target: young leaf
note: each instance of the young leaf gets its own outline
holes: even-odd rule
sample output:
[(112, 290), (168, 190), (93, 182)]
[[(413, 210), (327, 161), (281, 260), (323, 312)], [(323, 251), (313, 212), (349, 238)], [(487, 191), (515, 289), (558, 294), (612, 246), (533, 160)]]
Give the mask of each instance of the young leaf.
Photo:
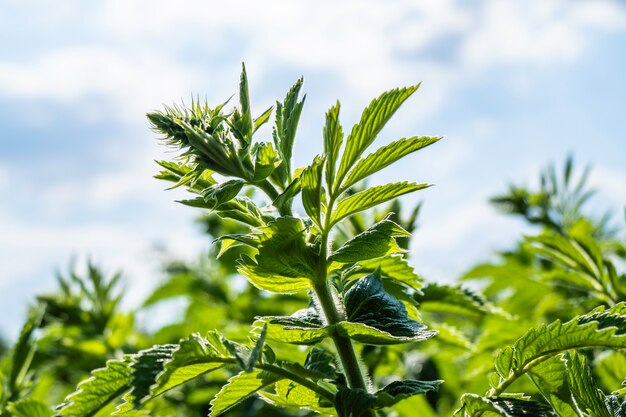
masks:
[(106, 363), (106, 367), (97, 369), (92, 372), (92, 376), (79, 384), (76, 391), (68, 396), (65, 401), (58, 410), (59, 417), (89, 417), (93, 416), (115, 399), (128, 390), (132, 377), (132, 370), (130, 366), (130, 357), (123, 360), (110, 360)]
[[(408, 264), (407, 258), (399, 254), (394, 254), (378, 258), (360, 261), (353, 267), (344, 272), (344, 277), (352, 279), (364, 275), (372, 273), (379, 269), (382, 278), (392, 280), (409, 287), (418, 292), (422, 286), (422, 280), (415, 272), (413, 267)], [(335, 265), (331, 265), (331, 268), (335, 268)]]
[(338, 185), (332, 189), (338, 189), (341, 185), (345, 176), (362, 154), (376, 138), (378, 134), (400, 106), (403, 102), (415, 92), (420, 84), (406, 88), (392, 90), (384, 93), (380, 96), (372, 101), (368, 107), (364, 110), (360, 122), (354, 126), (346, 141), (346, 146), (337, 174)]
[(222, 387), (222, 388), (211, 402), (212, 407), (209, 416), (216, 417), (234, 406), (259, 390), (276, 382), (283, 378), (272, 373), (261, 370), (254, 370), (250, 372), (243, 371), (228, 380), (227, 384)]
[(332, 225), (351, 215), (364, 210), (374, 207), (397, 197), (429, 187), (429, 184), (422, 184), (403, 182), (398, 182), (369, 188), (340, 200), (335, 211), (333, 212)]
[(300, 177), (302, 189), (302, 198), (304, 207), (307, 213), (313, 222), (321, 228), (322, 226), (321, 216), (322, 196), (322, 173), (324, 162), (324, 157), (316, 156), (311, 166), (305, 168)]
[(241, 190), (245, 182), (241, 180), (231, 180), (214, 185), (204, 190), (203, 193), (204, 200), (208, 203), (210, 207), (216, 208), (236, 197)]
[(430, 283), (421, 289), (422, 293), (414, 296), (415, 300), (420, 304), (420, 308), (429, 311), (445, 313), (473, 315), (482, 316), (488, 314), (504, 314), (501, 310), (496, 307), (485, 298), (472, 290), (461, 286), (457, 286), (443, 285), (435, 283)]
[(325, 125), (323, 129), (324, 147), (324, 151), (327, 158), (326, 165), (326, 173), (327, 189), (330, 193), (333, 189), (337, 161), (344, 136), (342, 127), (339, 121), (340, 102), (338, 102), (326, 112)]
[(404, 138), (389, 144), (380, 148), (375, 152), (360, 160), (350, 172), (346, 178), (343, 185), (344, 189), (360, 181), (390, 165), (405, 156), (434, 143), (441, 139), (440, 137), (412, 137), (408, 139)]
[(256, 182), (261, 181), (268, 177), (280, 163), (280, 159), (276, 151), (273, 147), (271, 143), (266, 143), (264, 142), (257, 145), (254, 151), (255, 157), (255, 165), (253, 179)]
[(382, 257), (391, 254), (405, 252), (396, 244), (395, 237), (405, 237), (411, 235), (400, 226), (392, 221), (387, 217), (356, 236), (348, 241), (341, 247), (330, 255), (329, 260), (344, 263), (354, 263), (365, 260)]
[(376, 406), (380, 408), (389, 407), (404, 399), (408, 398), (415, 395), (423, 394), (429, 391), (437, 391), (443, 382), (442, 380), (430, 381), (408, 380), (402, 380), (400, 381), (394, 381), (375, 393), (376, 397)]
[[(409, 319), (404, 305), (384, 290), (379, 271), (358, 280), (344, 295), (344, 302), (347, 321), (351, 324), (361, 324), (399, 338), (406, 338), (412, 340), (421, 340), (433, 336), (435, 333), (425, 331), (426, 326), (416, 321)], [(357, 327), (353, 325), (345, 325), (341, 322), (342, 329), (350, 333), (354, 331)], [(357, 335), (353, 332), (351, 337)]]
[(276, 117), (275, 126), (273, 132), (273, 139), (276, 147), (281, 157), (282, 162), (275, 172), (276, 181), (284, 186), (291, 181), (291, 161), (296, 132), (304, 102), (306, 97), (298, 102), (298, 97), (304, 81), (301, 77), (287, 94), (283, 102), (284, 103), (276, 102)]

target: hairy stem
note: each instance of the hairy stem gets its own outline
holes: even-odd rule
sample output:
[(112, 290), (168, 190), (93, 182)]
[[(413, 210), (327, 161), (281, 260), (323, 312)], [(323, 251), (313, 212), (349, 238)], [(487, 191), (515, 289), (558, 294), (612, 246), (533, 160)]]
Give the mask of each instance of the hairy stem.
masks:
[[(324, 228), (321, 233), (320, 260), (317, 279), (314, 288), (328, 325), (332, 326), (342, 321), (342, 317), (335, 302), (331, 288), (329, 284), (327, 271), (328, 267), (328, 259), (329, 234), (332, 226), (331, 221), (332, 210), (335, 199), (332, 195), (328, 203), (326, 211)], [(350, 338), (332, 332), (331, 337), (337, 350), (342, 367), (350, 388), (367, 390), (367, 383), (361, 370), (355, 349)], [(377, 413), (373, 410), (369, 410), (363, 417), (376, 417)]]

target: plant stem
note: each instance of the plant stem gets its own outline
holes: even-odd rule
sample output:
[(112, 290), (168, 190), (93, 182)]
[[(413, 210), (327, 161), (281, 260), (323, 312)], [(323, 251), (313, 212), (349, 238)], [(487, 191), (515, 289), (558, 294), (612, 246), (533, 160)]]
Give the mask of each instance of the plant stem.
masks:
[[(331, 328), (342, 320), (342, 315), (339, 311), (335, 302), (331, 288), (329, 284), (327, 271), (328, 267), (328, 260), (329, 234), (332, 227), (331, 221), (332, 209), (336, 197), (331, 195), (326, 209), (324, 226), (321, 232), (320, 259), (317, 280), (314, 286), (314, 291), (317, 296), (327, 322)], [(367, 383), (361, 370), (355, 349), (350, 338), (341, 335), (333, 331), (331, 337), (337, 350), (338, 355), (345, 375), (350, 388), (368, 391)], [(377, 413), (373, 410), (369, 410), (362, 417), (376, 417)]]

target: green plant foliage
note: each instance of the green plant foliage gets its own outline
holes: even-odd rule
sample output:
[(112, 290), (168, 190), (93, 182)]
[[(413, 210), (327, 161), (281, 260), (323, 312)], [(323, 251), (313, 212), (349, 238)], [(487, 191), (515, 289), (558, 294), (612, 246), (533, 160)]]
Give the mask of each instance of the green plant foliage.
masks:
[[(173, 161), (160, 161), (157, 178), (192, 193), (183, 203), (201, 213), (198, 222), (214, 245), (196, 261), (180, 261), (161, 251), (163, 276), (135, 312), (121, 309), (120, 274), (108, 275), (89, 263), (84, 274), (73, 272), (58, 276), (58, 292), (39, 296), (16, 343), (9, 349), (0, 344), (0, 417), (213, 416), (247, 417), (251, 416), (428, 417), (457, 415), (520, 417), (626, 417), (626, 271), (626, 242), (605, 216), (598, 219), (586, 213), (586, 204), (593, 194), (586, 185), (587, 169), (579, 176), (570, 157), (559, 174), (552, 166), (541, 174), (539, 189), (514, 186), (491, 201), (502, 211), (523, 218), (533, 228), (490, 262), (475, 265), (456, 282), (432, 282), (416, 273), (409, 258), (411, 237), (417, 230), (421, 203), (407, 209), (397, 198), (429, 187), (412, 179), (367, 187), (364, 180), (374, 180), (377, 172), (441, 139), (434, 136), (409, 136), (367, 152), (392, 116), (420, 85), (387, 91), (371, 102), (346, 137), (341, 123), (339, 101), (326, 112), (322, 133), (323, 151), (303, 167), (293, 167), (297, 130), (304, 106), (303, 79), (298, 79), (280, 102), (259, 114), (254, 111), (245, 66), (240, 76), (238, 99), (213, 106), (194, 98), (190, 106), (173, 105), (147, 115), (154, 131), (177, 153)], [(167, 322), (150, 332), (141, 325), (157, 316)], [(264, 125), (272, 126), (270, 140), (261, 140)]]

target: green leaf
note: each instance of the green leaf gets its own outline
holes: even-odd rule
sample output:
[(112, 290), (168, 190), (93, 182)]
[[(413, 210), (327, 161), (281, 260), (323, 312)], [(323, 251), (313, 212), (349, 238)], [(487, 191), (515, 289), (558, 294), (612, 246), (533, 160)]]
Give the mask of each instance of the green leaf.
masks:
[(276, 316), (262, 317), (258, 319), (268, 324), (267, 339), (283, 343), (302, 344), (308, 345), (319, 342), (328, 336), (328, 329), (324, 327), (319, 315), (313, 307), (309, 307), (298, 311), (292, 315), (284, 317)]
[(106, 367), (93, 370), (90, 378), (84, 381), (79, 384), (76, 391), (68, 396), (65, 401), (58, 409), (58, 415), (61, 417), (89, 417), (93, 416), (115, 399), (128, 390), (132, 377), (132, 370), (130, 366), (130, 359), (128, 356), (124, 361), (114, 360), (110, 360), (106, 362)]
[(165, 345), (158, 345), (131, 355), (131, 365), (132, 370), (131, 379), (131, 388), (132, 386), (131, 396), (126, 399), (131, 401), (134, 408), (138, 409), (146, 398), (150, 397), (151, 390), (157, 381), (157, 376), (164, 370), (164, 363), (171, 360), (173, 352), (179, 349), (179, 345), (169, 344)]
[(275, 126), (273, 132), (273, 137), (274, 143), (281, 157), (282, 163), (275, 171), (277, 182), (284, 186), (291, 181), (291, 161), (296, 132), (302, 110), (306, 96), (299, 102), (298, 97), (304, 81), (301, 77), (289, 91), (284, 99), (283, 103), (276, 102), (276, 115)]
[(180, 342), (180, 347), (172, 353), (171, 359), (167, 361), (163, 364), (163, 372), (158, 375), (156, 383), (152, 388), (152, 395), (157, 396), (171, 389), (207, 373), (218, 369), (232, 363), (224, 359), (232, 357), (224, 345), (223, 340), (217, 332), (210, 332), (206, 339), (197, 334), (192, 334), (189, 338), (185, 339)]
[(275, 388), (275, 394), (271, 394), (264, 392), (259, 393), (265, 401), (275, 406), (284, 407), (294, 407), (316, 411), (322, 413), (328, 413), (332, 408), (332, 404), (328, 402), (323, 401), (318, 394), (308, 388), (287, 379), (276, 381)]
[(529, 372), (529, 376), (541, 393), (548, 401), (552, 406), (556, 413), (561, 417), (579, 417), (579, 415), (575, 410), (575, 406), (572, 399), (572, 395), (568, 385), (565, 365), (560, 355), (557, 355), (537, 365)]
[(245, 183), (243, 180), (230, 180), (225, 182), (214, 185), (204, 190), (203, 193), (204, 200), (214, 209), (231, 200), (236, 197), (241, 190)]
[(409, 380), (403, 380), (399, 381), (394, 381), (375, 393), (376, 397), (376, 406), (381, 408), (384, 407), (389, 407), (404, 399), (408, 398), (415, 395), (423, 394), (429, 391), (437, 391), (443, 382), (442, 380), (431, 381)]
[(375, 345), (393, 345), (426, 340), (436, 335), (437, 331), (427, 331), (422, 329), (406, 336), (394, 334), (388, 332), (362, 323), (358, 323), (342, 321), (335, 325), (334, 331), (342, 336), (350, 338), (364, 344)]
[(225, 345), (230, 352), (236, 359), (239, 366), (244, 372), (251, 372), (262, 354), (267, 332), (267, 324), (265, 324), (262, 329), (253, 349), (249, 350), (245, 349), (242, 356), (242, 349), (238, 349), (238, 346), (227, 340), (225, 340)]
[(279, 275), (275, 272), (269, 269), (264, 268), (260, 266), (247, 256), (243, 255), (236, 270), (248, 279), (251, 284), (260, 289), (274, 293), (278, 293), (289, 294), (307, 290), (312, 288), (312, 283), (310, 278), (306, 276), (291, 276)]
[(261, 370), (255, 370), (251, 372), (242, 372), (229, 379), (227, 384), (222, 387), (222, 388), (211, 402), (211, 407), (210, 417), (217, 416), (231, 408), (240, 402), (261, 389), (270, 385), (283, 378), (269, 372)]
[(591, 369), (582, 355), (575, 352), (571, 353), (567, 352), (565, 356), (568, 383), (577, 407), (585, 416), (594, 417), (614, 417), (607, 407), (604, 393), (598, 388), (591, 373)]
[(404, 182), (398, 182), (369, 188), (365, 190), (344, 198), (338, 202), (336, 209), (333, 213), (332, 225), (351, 215), (378, 205), (405, 194), (417, 191), (429, 187), (429, 184), (420, 184)]
[(358, 182), (379, 171), (407, 155), (434, 143), (441, 139), (440, 137), (412, 137), (408, 139), (404, 138), (389, 144), (380, 148), (375, 152), (360, 160), (350, 172), (344, 182), (344, 189)]
[(280, 159), (276, 151), (270, 143), (263, 142), (258, 144), (254, 149), (255, 161), (255, 166), (254, 170), (253, 181), (257, 182), (263, 180), (269, 176), (280, 163)]
[(252, 284), (267, 291), (283, 293), (291, 293), (309, 289), (312, 285), (311, 281), (316, 275), (317, 254), (305, 242), (306, 229), (301, 220), (293, 217), (280, 217), (264, 226), (259, 228), (252, 235), (258, 242), (257, 248), (258, 252), (254, 260), (246, 256), (242, 256), (238, 269), (240, 273), (248, 278)]
[(376, 400), (376, 396), (367, 392), (366, 390), (360, 389), (340, 388), (336, 394), (335, 403), (335, 407), (339, 417), (362, 417), (373, 408)]
[(321, 213), (323, 188), (322, 187), (322, 173), (324, 162), (324, 157), (316, 156), (311, 166), (305, 168), (300, 177), (302, 189), (302, 199), (305, 210), (313, 222), (321, 229), (322, 227)]
[(549, 324), (533, 328), (516, 341), (512, 348), (508, 348), (501, 351), (496, 360), (496, 369), (503, 378), (509, 378), (523, 373), (530, 370), (537, 360), (551, 356), (570, 349), (599, 347), (620, 349), (626, 347), (626, 304), (621, 303), (607, 310), (601, 307), (589, 313), (573, 319), (566, 323), (557, 320)]
[(394, 238), (411, 236), (410, 234), (400, 226), (392, 221), (388, 217), (376, 223), (366, 230), (348, 241), (341, 247), (331, 254), (328, 260), (344, 263), (354, 263), (365, 260), (382, 257), (391, 254), (404, 252), (397, 244)]
[(254, 120), (254, 128), (253, 133), (254, 133), (264, 124), (268, 122), (271, 116), (273, 110), (273, 106), (271, 106), (264, 112), (258, 117)]
[(337, 101), (337, 103), (327, 111), (325, 119), (325, 125), (323, 129), (324, 147), (324, 152), (327, 158), (326, 165), (326, 174), (327, 188), (329, 192), (333, 191), (334, 180), (335, 176), (336, 165), (344, 136), (342, 127), (339, 121), (340, 102)]
[(339, 183), (334, 189), (340, 188), (344, 177), (363, 153), (371, 144), (388, 121), (404, 101), (409, 97), (419, 88), (419, 83), (418, 85), (400, 89), (395, 89), (384, 93), (380, 96), (372, 101), (364, 111), (358, 124), (354, 125), (346, 141), (346, 146), (337, 174), (337, 180)]
[(534, 401), (530, 401), (512, 398), (486, 397), (482, 397), (472, 394), (464, 394), (461, 399), (465, 414), (470, 417), (481, 416), (486, 412), (491, 412), (503, 417), (523, 417), (527, 416), (540, 417), (557, 417), (551, 408), (544, 404)]
[(12, 417), (52, 417), (53, 413), (51, 409), (43, 402), (28, 398), (23, 398), (11, 404), (8, 407), (8, 411), (11, 413)]
[(482, 316), (488, 314), (504, 314), (501, 310), (496, 307), (485, 298), (472, 290), (461, 286), (457, 286), (443, 285), (435, 283), (430, 283), (422, 289), (422, 294), (417, 294), (413, 297), (419, 303), (422, 310), (443, 313), (461, 314), (477, 316)]
[(343, 297), (348, 324), (342, 322), (338, 325), (351, 336), (356, 339), (359, 335), (355, 330), (369, 330), (363, 335), (373, 336), (371, 329), (359, 329), (353, 324), (360, 324), (387, 334), (395, 338), (411, 340), (423, 340), (433, 336), (435, 332), (425, 331), (426, 326), (414, 320), (409, 319), (405, 306), (397, 299), (385, 291), (378, 270), (376, 272), (358, 280), (354, 285), (345, 292)]
[(249, 145), (253, 129), (250, 101), (250, 96), (247, 75), (245, 66), (242, 62), (242, 70), (240, 80), (240, 87), (239, 98), (241, 109), (241, 118), (236, 126), (241, 135), (241, 137), (246, 139), (247, 144)]
[(37, 308), (32, 315), (26, 322), (22, 328), (18, 339), (12, 351), (10, 366), (10, 370), (8, 382), (8, 387), (11, 392), (18, 392), (25, 379), (34, 355), (36, 346), (34, 337), (34, 333), (41, 323), (44, 313), (44, 308)]
[[(364, 260), (359, 262), (352, 268), (344, 272), (344, 276), (351, 278), (372, 273), (377, 270), (380, 270), (381, 277), (385, 279), (390, 279), (407, 286), (419, 292), (422, 287), (422, 280), (415, 272), (413, 267), (409, 265), (408, 260), (402, 255), (396, 254), (394, 255), (388, 255), (384, 257), (368, 260)], [(331, 268), (335, 267), (333, 264)]]

